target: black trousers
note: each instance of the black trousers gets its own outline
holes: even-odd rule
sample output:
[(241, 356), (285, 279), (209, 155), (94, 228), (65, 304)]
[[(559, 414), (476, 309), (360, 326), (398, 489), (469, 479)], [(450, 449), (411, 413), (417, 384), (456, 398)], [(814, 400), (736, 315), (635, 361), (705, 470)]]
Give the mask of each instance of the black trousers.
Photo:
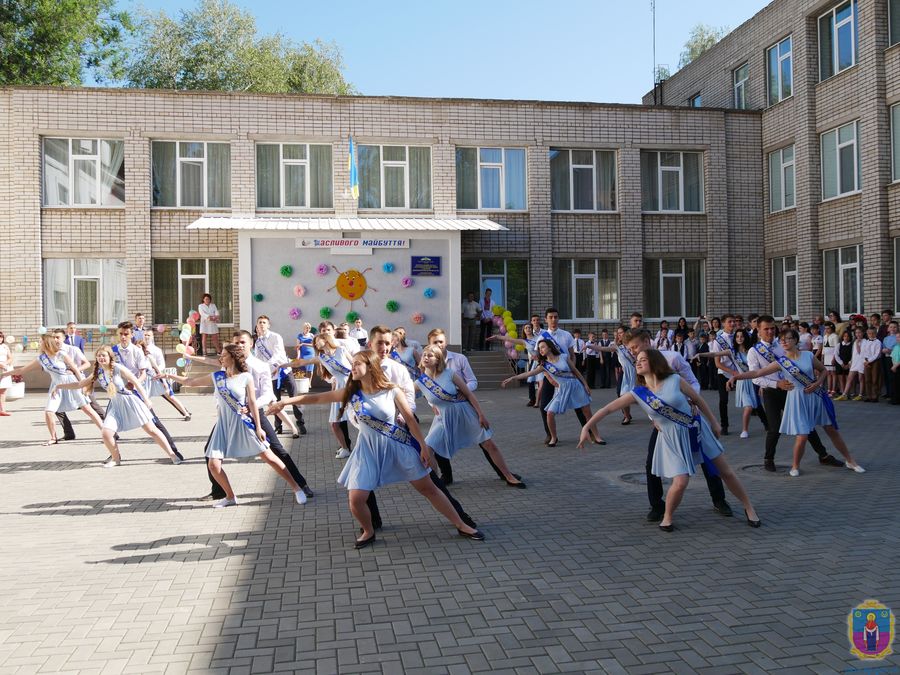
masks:
[(177, 448), (174, 440), (153, 409), (151, 409), (153, 423), (166, 439), (172, 451), (180, 456), (180, 454)]
[[(767, 432), (765, 444), (765, 460), (774, 461), (777, 443), (780, 437), (779, 430), (786, 401), (787, 391), (776, 388), (763, 388), (763, 407), (767, 422)], [(809, 444), (820, 458), (826, 457), (828, 453), (817, 432), (813, 430), (808, 437)]]
[(490, 348), (490, 344), (487, 340), (492, 334), (493, 325), (491, 321), (482, 321), (480, 325), (479, 338), (479, 350), (487, 350)]
[[(651, 469), (658, 435), (658, 430), (654, 427), (648, 446), (647, 459), (645, 468), (648, 499), (652, 508), (661, 511), (666, 507), (663, 499), (664, 493), (661, 478), (651, 473)], [(701, 466), (713, 504), (718, 504), (725, 501), (724, 485), (720, 477), (712, 475), (708, 470), (705, 462)]]
[(721, 374), (717, 374), (716, 378), (719, 402), (719, 410), (720, 422), (723, 432), (728, 431), (729, 425), (728, 413), (729, 403), (729, 393), (726, 387), (727, 382), (729, 378)]
[(536, 399), (537, 383), (532, 381), (527, 383), (528, 387), (529, 401), (532, 404), (536, 404)]
[[(57, 412), (56, 416), (63, 429), (63, 440), (75, 440), (76, 437), (73, 426), (66, 413), (64, 412)], [(89, 399), (89, 405), (100, 418), (101, 420), (105, 420), (105, 409), (100, 406), (92, 395)]]
[(614, 375), (612, 360), (609, 355), (604, 355), (603, 359), (603, 363), (599, 365), (600, 381), (600, 388), (611, 388)]
[(586, 379), (589, 388), (594, 389), (596, 386), (597, 373), (601, 368), (598, 357), (590, 356), (585, 356), (586, 371), (585, 374)]
[[(284, 393), (290, 398), (296, 395), (295, 381), (292, 375), (282, 375), (280, 382), (277, 378), (272, 380), (273, 389), (276, 399), (280, 401)], [(292, 405), (292, 411), (298, 427), (305, 427), (303, 413), (297, 405)], [(283, 424), (276, 415), (274, 425), (276, 433), (281, 433)]]
[[(263, 413), (263, 408), (259, 410), (260, 425), (265, 434), (271, 450), (283, 462), (294, 481), (301, 487), (307, 486), (306, 480), (287, 451), (282, 444), (270, 423)], [(212, 494), (215, 499), (222, 499), (226, 496), (224, 491), (218, 483), (214, 479), (212, 474), (209, 470), (207, 458), (207, 470), (209, 479), (212, 486)], [(209, 439), (207, 439), (207, 446), (208, 448)]]
[[(548, 437), (550, 436), (550, 430), (547, 421), (547, 414), (545, 408), (553, 397), (556, 388), (545, 380), (541, 389), (541, 394), (539, 406), (545, 431)], [(587, 423), (587, 418), (579, 407), (574, 410), (574, 411), (582, 427)]]
[(900, 405), (900, 367), (896, 370), (894, 370), (890, 373), (892, 380), (892, 386), (891, 403), (895, 405)]
[[(441, 472), (441, 479), (446, 483), (453, 483), (453, 475), (451, 461), (447, 458), (435, 453), (435, 459)], [(485, 458), (498, 477), (505, 480), (505, 477), (499, 467), (495, 464), (488, 451), (485, 449), (484, 444), (479, 444)]]

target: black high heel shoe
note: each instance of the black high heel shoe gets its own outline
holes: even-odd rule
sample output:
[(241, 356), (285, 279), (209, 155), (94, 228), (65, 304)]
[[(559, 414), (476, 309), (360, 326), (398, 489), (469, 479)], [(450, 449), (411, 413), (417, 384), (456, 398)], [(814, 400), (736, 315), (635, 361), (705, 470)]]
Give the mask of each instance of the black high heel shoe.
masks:
[(514, 474), (515, 477), (518, 482), (511, 482), (503, 478), (507, 486), (516, 488), (521, 489), (526, 489), (527, 485), (522, 481), (520, 477)]
[(607, 445), (606, 441), (598, 438), (592, 434), (590, 436), (593, 443), (599, 445)]
[(357, 540), (355, 543), (354, 548), (358, 550), (369, 546), (375, 542), (376, 536), (373, 532), (372, 536), (362, 540)]
[(556, 440), (550, 441), (545, 444), (549, 447), (556, 447), (558, 443), (558, 439)]
[(665, 525), (659, 524), (658, 526), (660, 530), (669, 533), (673, 532), (675, 528), (673, 524)]
[(746, 509), (744, 511), (748, 526), (755, 528), (759, 528), (761, 525), (761, 520), (757, 519), (758, 520), (751, 520), (748, 515)]
[(461, 537), (469, 539), (475, 541), (483, 541), (485, 538), (484, 534), (480, 531), (476, 529), (474, 533), (467, 533), (462, 531), (458, 529), (458, 533)]

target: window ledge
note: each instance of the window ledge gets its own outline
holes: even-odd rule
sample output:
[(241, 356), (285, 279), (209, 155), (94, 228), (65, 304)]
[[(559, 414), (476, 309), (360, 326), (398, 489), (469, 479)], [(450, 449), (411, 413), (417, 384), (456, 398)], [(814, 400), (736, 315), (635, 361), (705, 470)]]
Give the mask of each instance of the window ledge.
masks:
[(510, 214), (528, 214), (530, 210), (526, 209), (517, 210), (509, 209), (457, 209), (457, 213), (474, 214), (489, 214), (493, 213)]
[(707, 212), (703, 211), (642, 211), (641, 214), (644, 215), (660, 215), (691, 216), (705, 216)]
[(111, 205), (107, 206), (101, 205), (72, 205), (68, 206), (60, 205), (44, 205), (40, 207), (42, 210), (65, 211), (77, 211), (81, 212), (86, 211), (125, 211), (126, 207), (125, 205)]
[(783, 214), (796, 210), (796, 205), (787, 207), (774, 211), (769, 211), (767, 215), (772, 216)]
[(421, 216), (431, 216), (435, 213), (433, 209), (410, 209), (388, 208), (386, 209), (380, 208), (374, 209), (358, 209), (358, 215), (369, 215), (371, 216), (387, 214)]
[(256, 207), (256, 213), (275, 214), (309, 214), (322, 215), (335, 213), (334, 207), (315, 208), (309, 207)]
[(834, 74), (823, 80), (819, 80), (815, 85), (817, 88), (821, 85), (835, 81), (835, 79), (843, 75), (848, 72), (853, 71), (858, 67), (858, 61), (850, 66)]
[(780, 105), (784, 103), (793, 99), (794, 97), (793, 93), (789, 96), (781, 99), (777, 102), (769, 105), (763, 109), (763, 112), (767, 112)]
[(210, 207), (188, 206), (151, 206), (150, 211), (171, 211), (194, 212), (225, 213), (229, 213), (232, 211), (232, 207)]
[(578, 215), (620, 215), (620, 210), (551, 210), (551, 214)]
[(845, 193), (832, 197), (827, 198), (823, 198), (820, 202), (820, 204), (831, 203), (842, 199), (859, 195), (863, 192), (859, 189), (854, 191)]

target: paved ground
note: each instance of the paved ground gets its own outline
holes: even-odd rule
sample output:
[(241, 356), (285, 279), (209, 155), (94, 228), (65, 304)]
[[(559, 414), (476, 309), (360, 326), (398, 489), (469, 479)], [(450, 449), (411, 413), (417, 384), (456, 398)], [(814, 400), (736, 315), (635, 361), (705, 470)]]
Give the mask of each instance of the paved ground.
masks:
[[(335, 479), (340, 467), (320, 409), (308, 410), (310, 434), (293, 445), (293, 454), (317, 493), (306, 507), (295, 506), (284, 485), (259, 462), (230, 466), (241, 504), (217, 511), (194, 499), (208, 491), (200, 453), (213, 416), (210, 397), (186, 397), (195, 419), (187, 424), (166, 409), (162, 415), (191, 461), (177, 468), (163, 461), (156, 447), (132, 433), (122, 443), (125, 465), (104, 471), (97, 431), (79, 419), (79, 440), (45, 449), (39, 394), (11, 405), (15, 416), (0, 420), (0, 599), (0, 672), (396, 672), (461, 673), (490, 670), (529, 673), (572, 672), (834, 672), (863, 667), (848, 652), (846, 616), (852, 606), (872, 597), (900, 611), (900, 571), (897, 566), (900, 409), (886, 405), (839, 404), (843, 430), (868, 474), (820, 467), (811, 452), (799, 479), (761, 471), (762, 429), (754, 418), (751, 439), (726, 438), (727, 453), (754, 498), (765, 525), (757, 531), (713, 512), (702, 480), (692, 483), (671, 535), (644, 521), (647, 498), (629, 474), (642, 471), (649, 422), (623, 427), (615, 419), (603, 425), (607, 448), (577, 451), (575, 416), (562, 419), (560, 448), (545, 449), (537, 411), (524, 407), (523, 390), (479, 393), (511, 466), (528, 480), (528, 491), (511, 490), (495, 479), (478, 451), (465, 451), (454, 464), (458, 481), (453, 490), (489, 537), (483, 544), (462, 540), (407, 485), (395, 486), (378, 493), (387, 525), (373, 549), (352, 551), (355, 527)], [(881, 664), (900, 672), (896, 654)], [(788, 457), (788, 439), (783, 439), (779, 459)], [(609, 392), (598, 392), (595, 401), (608, 401)]]

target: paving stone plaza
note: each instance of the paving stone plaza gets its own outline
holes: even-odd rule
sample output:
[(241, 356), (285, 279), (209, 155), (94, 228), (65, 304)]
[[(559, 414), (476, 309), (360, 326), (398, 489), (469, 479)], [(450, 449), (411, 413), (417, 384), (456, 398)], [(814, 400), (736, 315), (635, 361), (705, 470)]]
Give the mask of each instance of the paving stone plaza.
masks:
[[(317, 494), (306, 506), (296, 506), (288, 489), (259, 461), (228, 468), (241, 505), (217, 510), (196, 499), (209, 491), (201, 451), (214, 417), (212, 396), (186, 396), (194, 420), (183, 423), (169, 407), (158, 409), (189, 461), (173, 467), (148, 440), (130, 432), (121, 445), (125, 463), (105, 471), (99, 435), (79, 412), (73, 415), (79, 440), (44, 448), (43, 393), (12, 403), (0, 435), (0, 508), (4, 546), (0, 550), (0, 673), (66, 672), (155, 673), (203, 672), (422, 673), (512, 672), (717, 673), (899, 671), (900, 657), (867, 664), (849, 654), (847, 614), (868, 597), (900, 610), (898, 489), (900, 414), (887, 404), (838, 403), (842, 431), (867, 474), (820, 466), (809, 451), (798, 479), (785, 473), (792, 438), (781, 438), (777, 475), (761, 470), (763, 430), (754, 417), (750, 439), (724, 438), (728, 459), (738, 469), (764, 523), (757, 531), (714, 512), (702, 480), (693, 480), (670, 535), (645, 520), (647, 502), (641, 478), (650, 423), (640, 416), (627, 428), (611, 417), (600, 426), (609, 446), (575, 449), (577, 422), (571, 413), (560, 420), (560, 447), (545, 449), (538, 412), (525, 406), (524, 389), (477, 392), (512, 469), (527, 479), (529, 490), (513, 490), (497, 480), (476, 448), (455, 458), (454, 492), (488, 537), (482, 544), (462, 539), (406, 484), (378, 492), (386, 525), (373, 548), (352, 550), (356, 529), (348, 510), (324, 408), (306, 408), (310, 434), (293, 443), (292, 454)], [(611, 398), (609, 389), (594, 394), (594, 409)]]

